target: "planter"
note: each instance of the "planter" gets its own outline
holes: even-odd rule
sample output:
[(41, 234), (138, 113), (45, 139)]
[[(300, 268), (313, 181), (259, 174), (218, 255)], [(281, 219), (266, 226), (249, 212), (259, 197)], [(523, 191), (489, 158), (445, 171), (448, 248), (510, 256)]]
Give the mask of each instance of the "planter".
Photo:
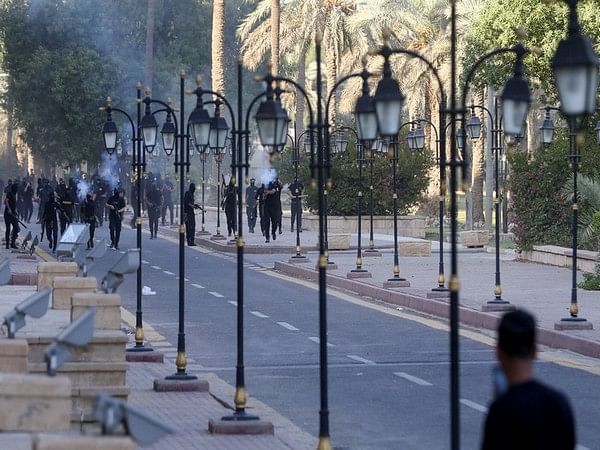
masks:
[[(398, 216), (398, 235), (408, 237), (425, 238), (425, 217), (417, 216)], [(357, 233), (358, 229), (358, 220), (357, 216), (329, 216), (327, 224), (328, 229), (328, 233), (351, 234)], [(393, 216), (374, 216), (373, 225), (373, 232), (376, 234), (382, 234), (393, 235)], [(318, 216), (310, 214), (304, 214), (302, 221), (303, 229), (314, 231), (318, 231)], [(370, 220), (369, 216), (362, 216), (362, 233), (368, 233), (370, 225)]]

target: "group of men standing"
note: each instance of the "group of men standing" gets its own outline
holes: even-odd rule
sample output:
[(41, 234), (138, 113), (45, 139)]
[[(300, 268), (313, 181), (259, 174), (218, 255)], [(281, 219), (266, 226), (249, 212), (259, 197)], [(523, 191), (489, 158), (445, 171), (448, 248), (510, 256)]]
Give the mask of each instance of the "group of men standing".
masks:
[[(273, 181), (263, 184), (259, 187), (256, 186), (256, 180), (252, 178), (249, 185), (246, 189), (246, 210), (249, 232), (254, 234), (257, 218), (260, 220), (261, 233), (265, 236), (266, 243), (269, 243), (271, 238), (276, 241), (277, 233), (282, 234), (282, 216), (281, 193), (283, 190), (283, 185), (277, 176)], [(304, 186), (296, 176), (291, 184), (289, 184), (288, 189), (291, 199), (291, 231), (293, 232), (295, 226), (298, 227), (298, 231), (302, 233), (302, 202)]]

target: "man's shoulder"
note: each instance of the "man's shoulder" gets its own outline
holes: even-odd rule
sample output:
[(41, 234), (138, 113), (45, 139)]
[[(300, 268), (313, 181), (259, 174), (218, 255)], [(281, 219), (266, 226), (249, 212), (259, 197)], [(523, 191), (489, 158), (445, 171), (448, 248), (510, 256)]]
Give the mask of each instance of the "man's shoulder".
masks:
[(512, 387), (498, 398), (491, 404), (491, 409), (504, 411), (528, 409), (531, 408), (537, 408), (542, 404), (556, 411), (561, 410), (571, 410), (566, 396), (561, 392), (545, 384), (534, 380)]

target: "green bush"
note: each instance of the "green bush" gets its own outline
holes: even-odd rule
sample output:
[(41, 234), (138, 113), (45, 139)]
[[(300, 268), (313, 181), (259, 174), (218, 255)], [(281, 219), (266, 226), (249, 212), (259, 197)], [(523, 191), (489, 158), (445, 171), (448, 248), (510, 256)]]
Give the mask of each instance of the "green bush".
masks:
[(584, 280), (578, 284), (579, 287), (586, 290), (600, 290), (600, 264), (596, 264), (596, 268), (594, 273), (583, 273)]
[(534, 245), (543, 244), (549, 244), (565, 246), (569, 246), (571, 208), (568, 201), (562, 193), (562, 188), (569, 178), (569, 173), (567, 159), (568, 152), (564, 142), (559, 142), (540, 152), (535, 159), (529, 161), (527, 153), (518, 152), (510, 156), (512, 170), (509, 183), (510, 187), (514, 220), (515, 242), (519, 250), (530, 250)]
[[(405, 145), (400, 145), (397, 167), (398, 199), (398, 214), (406, 214), (419, 203), (429, 182), (428, 172), (434, 162), (430, 151), (426, 149), (421, 152), (411, 154)], [(332, 187), (328, 192), (328, 214), (333, 215), (356, 215), (358, 210), (359, 170), (356, 160), (356, 149), (351, 143), (345, 155), (332, 155), (331, 168)], [(393, 203), (392, 192), (393, 188), (392, 161), (388, 157), (377, 155), (373, 166), (374, 208), (374, 215), (388, 215), (393, 213)], [(302, 155), (299, 171), (299, 177), (306, 187), (307, 199), (306, 203), (311, 211), (316, 211), (318, 207), (318, 199), (317, 190), (311, 186), (310, 179), (309, 159), (306, 155)], [(280, 180), (284, 183), (292, 182), (294, 174), (292, 149), (286, 149), (273, 164), (279, 174)], [(363, 215), (369, 210), (369, 168), (367, 164), (363, 168)]]

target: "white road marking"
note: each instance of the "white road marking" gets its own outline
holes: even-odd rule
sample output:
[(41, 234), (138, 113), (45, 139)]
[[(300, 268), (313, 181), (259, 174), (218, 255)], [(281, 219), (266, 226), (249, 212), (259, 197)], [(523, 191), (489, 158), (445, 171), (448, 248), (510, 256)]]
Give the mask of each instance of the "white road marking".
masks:
[(224, 296), (221, 294), (217, 292), (213, 291), (209, 291), (209, 295), (210, 294), (215, 297), (219, 298), (223, 298)]
[(200, 289), (204, 289), (204, 286), (202, 286), (198, 284), (192, 283), (191, 285), (196, 288)]
[[(318, 344), (320, 344), (320, 340), (319, 337), (309, 337), (308, 339)], [(328, 342), (327, 341), (327, 346), (330, 347), (334, 347), (335, 345)]]
[(582, 445), (576, 445), (575, 450), (591, 450), (591, 449)]
[(142, 264), (149, 264), (149, 262), (145, 260), (142, 260)]
[(174, 273), (166, 270), (163, 270), (163, 274), (164, 273), (168, 275), (174, 275)]
[(151, 266), (151, 268), (158, 270), (163, 270), (158, 266)]
[(184, 277), (184, 281), (187, 282), (191, 281), (189, 279)]
[(122, 254), (125, 254), (125, 251), (121, 251), (118, 253)]
[(255, 316), (261, 318), (268, 318), (269, 316), (257, 311), (251, 311), (250, 313)]
[(408, 381), (412, 382), (421, 386), (431, 386), (432, 384), (427, 381), (409, 374), (404, 372), (394, 372), (394, 376), (395, 375)]
[(348, 358), (361, 363), (368, 365), (375, 365), (377, 364), (373, 361), (356, 355), (346, 355), (347, 357)]
[(235, 301), (228, 301), (228, 303), (234, 306), (236, 306), (239, 304)]
[(468, 407), (477, 411), (485, 414), (488, 412), (488, 408), (475, 402), (462, 398), (464, 399), (460, 399), (460, 403)]
[(286, 322), (277, 322), (277, 324), (291, 331), (299, 331), (299, 329), (290, 324)]

